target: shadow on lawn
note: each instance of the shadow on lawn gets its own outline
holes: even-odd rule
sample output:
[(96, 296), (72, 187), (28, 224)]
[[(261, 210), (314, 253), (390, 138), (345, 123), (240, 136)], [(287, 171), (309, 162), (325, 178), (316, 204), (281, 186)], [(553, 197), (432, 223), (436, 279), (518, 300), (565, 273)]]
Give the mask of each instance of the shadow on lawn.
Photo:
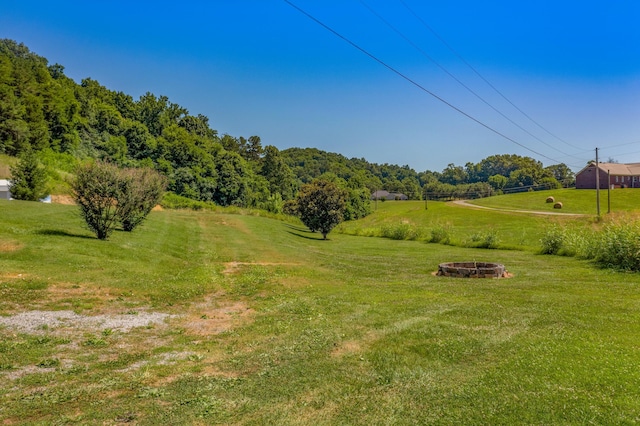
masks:
[(288, 228), (301, 232), (311, 233), (311, 231), (307, 228), (303, 226), (298, 226), (286, 223), (283, 224), (283, 225)]
[[(323, 239), (321, 234), (310, 231), (308, 228), (304, 227), (297, 226), (289, 224), (285, 224), (283, 225), (292, 230), (286, 231), (290, 234), (298, 237), (318, 241)], [(308, 235), (301, 235), (306, 234)]]
[(41, 229), (34, 232), (39, 235), (60, 236), (79, 238), (90, 239), (94, 239), (96, 237), (85, 234), (77, 234), (69, 232), (64, 230), (54, 229)]
[(312, 234), (310, 235), (302, 235), (299, 233), (291, 231), (286, 232), (297, 237), (316, 241), (325, 241), (322, 236), (323, 235), (319, 234), (311, 233), (310, 231), (306, 231), (307, 234)]

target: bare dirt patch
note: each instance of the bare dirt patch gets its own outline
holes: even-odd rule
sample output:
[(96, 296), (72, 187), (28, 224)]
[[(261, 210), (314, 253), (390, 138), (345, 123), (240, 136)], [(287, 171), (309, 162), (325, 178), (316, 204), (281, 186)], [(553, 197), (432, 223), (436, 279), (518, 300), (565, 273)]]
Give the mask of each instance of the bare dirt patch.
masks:
[(335, 347), (331, 352), (331, 357), (341, 357), (350, 354), (356, 353), (362, 350), (361, 342), (355, 341), (346, 341)]
[(186, 332), (193, 335), (202, 335), (202, 336), (219, 334), (232, 329), (250, 320), (254, 313), (245, 302), (240, 301), (214, 300), (215, 295), (206, 298), (204, 302), (193, 305), (189, 310), (183, 321)]
[(20, 273), (2, 273), (4, 274), (0, 274), (0, 279), (9, 279), (13, 280), (20, 279), (25, 279), (29, 276), (28, 274)]
[(67, 301), (90, 300), (93, 302), (108, 302), (122, 296), (123, 294), (122, 290), (98, 287), (77, 285), (77, 284), (56, 283), (47, 287), (47, 301), (59, 304), (63, 304)]

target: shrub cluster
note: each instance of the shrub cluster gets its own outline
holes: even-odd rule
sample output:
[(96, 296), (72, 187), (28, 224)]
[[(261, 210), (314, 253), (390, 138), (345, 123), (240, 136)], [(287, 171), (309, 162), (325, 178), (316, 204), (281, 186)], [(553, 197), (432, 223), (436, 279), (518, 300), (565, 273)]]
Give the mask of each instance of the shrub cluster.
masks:
[(476, 248), (484, 248), (493, 249), (498, 248), (500, 241), (498, 234), (496, 230), (492, 229), (487, 231), (481, 231), (474, 234), (470, 236), (470, 242), (469, 246)]
[(632, 271), (640, 271), (640, 225), (637, 221), (629, 222), (619, 221), (606, 224), (599, 232), (564, 229), (556, 226), (549, 229), (541, 239), (541, 253), (574, 256), (579, 258), (592, 260), (601, 267)]
[(121, 169), (112, 164), (101, 162), (91, 162), (77, 168), (76, 177), (72, 184), (74, 199), (80, 207), (82, 216), (90, 230), (95, 233), (98, 239), (106, 240), (119, 223), (125, 231), (132, 231), (143, 221), (151, 210), (161, 200), (166, 184), (166, 179), (155, 171), (143, 168), (137, 169)]
[(430, 242), (435, 243), (439, 243), (448, 244), (450, 241), (450, 235), (449, 228), (445, 226), (439, 225), (441, 226), (437, 226), (431, 230), (431, 237)]
[(422, 230), (408, 223), (398, 223), (400, 224), (386, 225), (382, 225), (380, 232), (382, 237), (397, 240), (419, 240), (422, 236)]

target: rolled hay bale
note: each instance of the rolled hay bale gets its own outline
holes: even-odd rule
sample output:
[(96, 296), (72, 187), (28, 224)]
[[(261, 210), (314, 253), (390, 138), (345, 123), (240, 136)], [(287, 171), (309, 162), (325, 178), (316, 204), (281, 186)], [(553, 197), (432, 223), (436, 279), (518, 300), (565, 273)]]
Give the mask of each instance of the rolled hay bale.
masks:
[(550, 196), (546, 198), (546, 203), (553, 203), (555, 202), (555, 198), (552, 196)]
[(562, 209), (563, 205), (563, 203), (561, 202), (556, 202), (553, 207), (555, 209)]

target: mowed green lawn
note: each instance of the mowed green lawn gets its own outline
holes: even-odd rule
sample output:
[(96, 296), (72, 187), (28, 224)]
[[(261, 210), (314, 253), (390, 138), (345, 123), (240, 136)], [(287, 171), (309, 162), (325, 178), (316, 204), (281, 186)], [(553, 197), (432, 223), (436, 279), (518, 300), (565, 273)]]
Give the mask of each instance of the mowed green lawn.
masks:
[[(164, 322), (126, 330), (75, 325), (41, 328), (27, 332), (0, 325), (0, 420), (5, 424), (431, 424), (609, 424), (636, 423), (640, 417), (640, 276), (599, 269), (573, 258), (536, 255), (533, 250), (486, 250), (331, 233), (328, 242), (298, 226), (260, 217), (203, 212), (154, 211), (142, 228), (131, 233), (115, 232), (109, 241), (97, 241), (83, 228), (75, 207), (0, 200), (0, 314), (4, 319), (22, 312), (72, 310), (84, 318), (164, 313), (173, 315)], [(434, 204), (427, 211), (434, 223), (452, 222), (452, 229), (495, 226), (500, 233), (505, 213)], [(439, 262), (471, 260), (504, 263), (513, 278), (469, 280), (433, 276)], [(540, 234), (545, 218), (510, 214), (524, 241)], [(393, 221), (395, 203), (388, 203), (367, 221)], [(457, 225), (468, 214), (467, 225)]]
[(462, 205), (450, 202), (441, 202), (429, 201), (425, 206), (425, 201), (391, 201), (378, 204), (374, 209), (375, 213), (359, 221), (345, 222), (338, 227), (337, 231), (351, 235), (376, 236), (385, 228), (404, 227), (418, 234), (417, 240), (430, 241), (433, 232), (439, 230), (446, 233), (450, 239), (448, 244), (459, 246), (472, 246), (475, 239), (488, 235), (493, 235), (498, 239), (498, 248), (538, 251), (540, 247), (540, 240), (550, 225), (567, 226), (572, 225), (587, 226), (594, 221), (592, 216), (548, 215), (533, 214), (505, 209), (492, 211)]
[[(475, 200), (471, 202), (478, 205), (502, 209), (510, 209), (585, 214), (597, 215), (597, 202), (598, 196), (595, 190), (577, 189), (573, 188), (535, 192), (527, 192), (497, 196)], [(612, 213), (628, 212), (640, 210), (640, 189), (624, 188), (626, 189), (603, 190), (599, 191), (600, 209), (600, 214), (606, 214), (610, 209)], [(551, 196), (555, 201), (563, 204), (562, 209), (558, 210), (554, 209), (554, 203), (547, 203), (546, 199)]]

